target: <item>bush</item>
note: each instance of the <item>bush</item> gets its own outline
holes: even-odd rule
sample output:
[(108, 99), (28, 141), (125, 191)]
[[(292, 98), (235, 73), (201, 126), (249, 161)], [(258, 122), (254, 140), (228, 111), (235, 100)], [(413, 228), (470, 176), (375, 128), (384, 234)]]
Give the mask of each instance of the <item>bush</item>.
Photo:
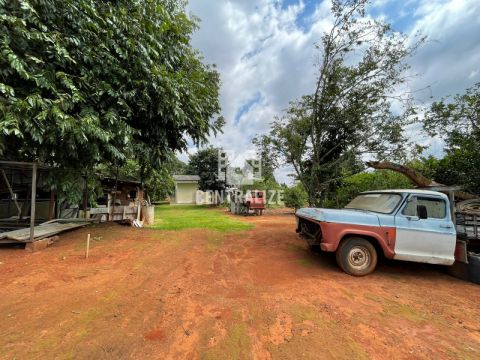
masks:
[(285, 189), (284, 194), (283, 200), (286, 207), (292, 208), (296, 210), (304, 206), (307, 202), (308, 197), (306, 192), (302, 185), (296, 185), (296, 186)]
[(389, 189), (399, 189), (412, 188), (413, 184), (402, 174), (388, 170), (375, 170), (377, 171), (362, 172), (345, 178), (337, 188), (335, 192), (326, 194), (321, 207), (328, 208), (342, 208), (360, 193), (366, 191), (371, 191)]

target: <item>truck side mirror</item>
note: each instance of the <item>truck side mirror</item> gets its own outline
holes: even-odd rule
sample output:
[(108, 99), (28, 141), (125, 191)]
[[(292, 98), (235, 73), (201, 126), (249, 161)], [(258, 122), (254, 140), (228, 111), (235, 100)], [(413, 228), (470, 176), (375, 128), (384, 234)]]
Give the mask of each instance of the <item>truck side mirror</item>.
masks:
[(428, 217), (427, 209), (425, 205), (417, 205), (417, 215), (419, 218), (420, 219), (427, 219)]

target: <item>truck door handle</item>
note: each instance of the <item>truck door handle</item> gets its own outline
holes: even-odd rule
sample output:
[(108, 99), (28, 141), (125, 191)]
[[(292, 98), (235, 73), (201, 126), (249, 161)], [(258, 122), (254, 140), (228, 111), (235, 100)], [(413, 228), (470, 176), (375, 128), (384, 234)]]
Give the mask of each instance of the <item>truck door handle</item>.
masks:
[(440, 225), (441, 229), (442, 228), (450, 229), (454, 227), (450, 225), (449, 225)]

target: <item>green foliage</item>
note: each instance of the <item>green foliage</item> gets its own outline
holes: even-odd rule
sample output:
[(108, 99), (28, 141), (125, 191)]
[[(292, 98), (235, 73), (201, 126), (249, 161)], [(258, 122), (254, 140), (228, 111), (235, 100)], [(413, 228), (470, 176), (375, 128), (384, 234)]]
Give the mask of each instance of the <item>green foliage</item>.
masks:
[(430, 135), (439, 135), (447, 142), (446, 153), (443, 159), (436, 161), (428, 160), (435, 181), (448, 185), (462, 185), (467, 192), (480, 194), (480, 158), (479, 154), (480, 144), (480, 83), (477, 83), (463, 94), (455, 96), (452, 101), (445, 99), (432, 105), (425, 117), (424, 128)]
[(167, 197), (174, 194), (175, 187), (175, 183), (171, 174), (166, 168), (162, 168), (158, 170), (154, 169), (146, 180), (145, 184), (147, 191), (147, 193), (151, 201), (154, 202), (164, 201)]
[(406, 189), (413, 188), (413, 184), (403, 175), (399, 173), (387, 170), (378, 170), (370, 172), (364, 172), (350, 176), (344, 179), (341, 184), (334, 193), (329, 193), (324, 200), (323, 207), (330, 208), (342, 208), (352, 200), (356, 196), (360, 193), (366, 191), (393, 189)]
[(308, 200), (308, 194), (300, 183), (295, 186), (291, 187), (285, 189), (283, 199), (285, 206), (296, 210), (306, 205)]
[(270, 133), (263, 142), (269, 145), (269, 152), (293, 167), (298, 180), (303, 184), (309, 196), (309, 203), (313, 205), (321, 203), (322, 193), (335, 187), (339, 179), (362, 170), (363, 166), (358, 166), (362, 155), (368, 153), (382, 159), (387, 157), (394, 158), (403, 156), (404, 146), (407, 142), (403, 135), (402, 127), (412, 113), (409, 95), (395, 96), (397, 103), (405, 105), (403, 114), (394, 114), (392, 110), (392, 95), (407, 78), (407, 60), (424, 39), (412, 42), (407, 36), (393, 32), (388, 24), (381, 21), (372, 20), (365, 16), (367, 0), (345, 1), (333, 1), (332, 10), (334, 17), (334, 24), (331, 30), (324, 35), (318, 47), (321, 53), (314, 92), (292, 103), (283, 116), (274, 122)]
[(251, 142), (256, 146), (257, 153), (257, 157), (261, 160), (262, 170), (262, 176), (265, 181), (272, 181), (276, 183), (274, 172), (278, 167), (279, 161), (279, 154), (270, 152), (271, 145), (269, 137), (261, 136), (256, 136)]
[(82, 171), (75, 169), (52, 169), (46, 172), (46, 176), (44, 190), (47, 191), (53, 190), (55, 193), (56, 199), (60, 205), (74, 205), (81, 204), (85, 195), (85, 190), (87, 194), (87, 202), (92, 205), (96, 205), (96, 200), (103, 195), (103, 190), (99, 181), (95, 173), (83, 173)]
[(196, 175), (200, 176), (199, 188), (203, 191), (211, 190), (214, 191), (218, 190), (219, 191), (225, 189), (225, 179), (218, 179), (218, 156), (220, 149), (210, 146), (203, 149), (199, 149), (198, 152), (190, 156), (187, 168), (187, 173), (191, 175)]
[(434, 180), (440, 183), (442, 182), (436, 180), (439, 169), (439, 162), (440, 160), (432, 156), (427, 157), (419, 157), (409, 161), (406, 165), (411, 168), (415, 170), (427, 178)]
[[(172, 154), (168, 158), (164, 159), (160, 164), (156, 165), (152, 163), (134, 159), (129, 159), (120, 167), (118, 167), (118, 179), (141, 181), (149, 198), (153, 202), (163, 201), (169, 196), (173, 195), (175, 189), (175, 185), (172, 174), (179, 168), (187, 166)], [(117, 174), (117, 167), (100, 166), (96, 170), (100, 173), (114, 178)]]
[(203, 64), (200, 55), (190, 46), (190, 37), (198, 24), (185, 14), (184, 1), (164, 0), (137, 1), (51, 0), (41, 1), (13, 0), (0, 2), (0, 124), (2, 145), (0, 150), (6, 158), (38, 160), (51, 165), (72, 168), (90, 168), (99, 163), (121, 164), (134, 144), (142, 144), (158, 159), (170, 151), (186, 149), (188, 137), (198, 144), (205, 141), (209, 133), (219, 131), (224, 119), (209, 120), (220, 111), (218, 102), (219, 74), (214, 68)]
[(431, 135), (440, 135), (448, 141), (451, 146), (466, 140), (466, 138), (471, 138), (480, 144), (480, 82), (471, 87), (467, 89), (465, 93), (456, 95), (451, 101), (444, 99), (442, 101), (433, 103), (430, 109), (426, 114), (424, 121), (424, 129)]
[(457, 142), (455, 146), (448, 149), (444, 158), (440, 160), (436, 171), (435, 180), (446, 185), (459, 185), (463, 187), (465, 191), (475, 194), (480, 195), (480, 146), (469, 140), (466, 140), (461, 142)]
[(199, 229), (206, 229), (220, 231), (224, 232), (246, 230), (251, 229), (252, 225), (230, 216), (228, 216), (220, 210), (210, 208), (203, 206), (183, 206), (160, 205), (155, 208), (155, 223), (152, 228), (163, 230), (178, 230), (194, 228)]
[(409, 164), (411, 166), (426, 176), (441, 184), (461, 186), (467, 192), (480, 195), (480, 164), (479, 147), (468, 138), (466, 141), (457, 143), (455, 147), (446, 148), (446, 153), (443, 158), (437, 159), (433, 157), (421, 158)]

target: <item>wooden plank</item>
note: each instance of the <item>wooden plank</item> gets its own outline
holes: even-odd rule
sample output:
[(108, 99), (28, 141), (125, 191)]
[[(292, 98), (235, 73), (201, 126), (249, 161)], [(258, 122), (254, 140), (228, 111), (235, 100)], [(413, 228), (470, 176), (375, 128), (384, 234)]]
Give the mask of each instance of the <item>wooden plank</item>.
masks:
[(41, 223), (39, 226), (43, 226), (48, 224), (55, 223), (63, 224), (68, 223), (92, 223), (97, 221), (93, 219), (72, 218), (71, 218), (69, 219), (56, 219)]
[(3, 165), (8, 165), (25, 166), (33, 166), (34, 163), (30, 162), (24, 162), (6, 161), (0, 161), (0, 164)]
[(18, 244), (18, 242), (13, 240), (5, 239), (1, 239), (0, 237), (0, 244)]
[[(35, 226), (35, 236), (34, 240), (36, 240), (47, 237), (69, 230), (77, 228), (82, 227), (89, 223), (80, 223), (66, 223), (65, 224), (55, 223), (44, 225)], [(4, 238), (10, 239), (22, 242), (26, 242), (29, 241), (30, 235), (30, 228), (23, 228), (25, 229), (16, 230), (4, 233), (1, 235), (5, 235)]]
[(95, 208), (91, 208), (90, 210), (90, 214), (107, 214), (109, 213), (109, 209), (106, 207), (99, 207)]

